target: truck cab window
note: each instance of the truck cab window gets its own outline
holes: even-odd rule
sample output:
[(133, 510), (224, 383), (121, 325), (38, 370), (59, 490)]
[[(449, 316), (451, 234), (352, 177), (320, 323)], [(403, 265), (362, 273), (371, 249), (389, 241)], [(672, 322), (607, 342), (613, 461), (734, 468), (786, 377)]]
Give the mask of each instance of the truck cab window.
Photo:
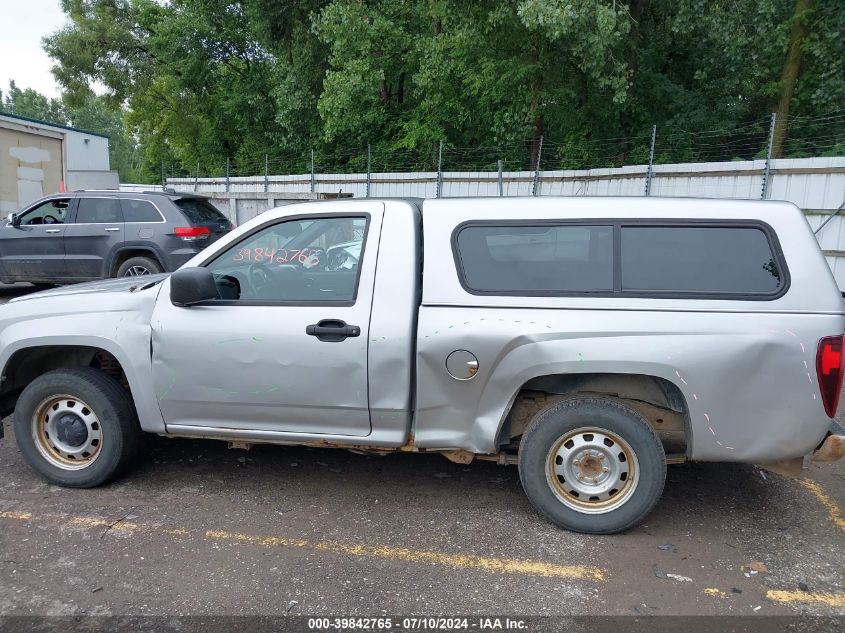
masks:
[(362, 258), (367, 224), (366, 217), (327, 217), (305, 222), (291, 220), (277, 223), (262, 229), (229, 248), (208, 265), (215, 277), (221, 299), (265, 303), (291, 302), (302, 303), (333, 301), (345, 302), (354, 301), (357, 289), (359, 264)]

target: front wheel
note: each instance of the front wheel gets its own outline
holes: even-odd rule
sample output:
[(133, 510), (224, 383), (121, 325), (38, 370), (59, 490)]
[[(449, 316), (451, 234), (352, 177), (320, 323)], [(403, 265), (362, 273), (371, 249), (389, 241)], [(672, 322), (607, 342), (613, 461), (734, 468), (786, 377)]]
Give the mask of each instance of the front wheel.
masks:
[(36, 378), (21, 393), (15, 408), (14, 425), (17, 443), (24, 458), (32, 468), (51, 483), (68, 487), (94, 487), (112, 478), (130, 463), (136, 451), (140, 436), (140, 429), (129, 393), (113, 378), (95, 369), (78, 367), (51, 371)]
[(537, 414), (522, 437), (519, 454), (519, 469), (522, 485), (531, 502), (546, 517), (559, 526), (578, 532), (594, 534), (607, 534), (621, 532), (637, 524), (652, 510), (662, 493), (666, 474), (665, 455), (660, 440), (645, 419), (637, 413), (612, 398), (574, 398), (555, 403)]

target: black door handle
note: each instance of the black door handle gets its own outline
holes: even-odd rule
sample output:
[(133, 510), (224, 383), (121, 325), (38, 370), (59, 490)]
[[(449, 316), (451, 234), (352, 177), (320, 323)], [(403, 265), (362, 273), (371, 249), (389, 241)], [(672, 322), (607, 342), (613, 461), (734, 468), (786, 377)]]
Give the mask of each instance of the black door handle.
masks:
[(348, 337), (359, 337), (361, 331), (359, 326), (347, 325), (345, 321), (334, 319), (325, 319), (315, 324), (306, 326), (306, 335), (316, 336), (319, 340), (327, 342), (339, 342), (344, 340)]

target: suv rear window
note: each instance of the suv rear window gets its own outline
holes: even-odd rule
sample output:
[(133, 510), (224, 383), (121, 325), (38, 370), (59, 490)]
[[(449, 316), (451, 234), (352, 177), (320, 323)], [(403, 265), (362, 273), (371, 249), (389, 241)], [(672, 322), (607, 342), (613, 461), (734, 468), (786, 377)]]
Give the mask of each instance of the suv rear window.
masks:
[(203, 224), (213, 222), (228, 221), (225, 215), (210, 203), (203, 199), (179, 199), (173, 201), (180, 209), (192, 224)]
[(780, 271), (765, 233), (757, 227), (735, 227), (654, 226), (646, 227), (623, 226), (621, 230), (621, 289), (631, 291), (686, 292), (747, 294), (771, 294), (777, 292), (783, 283)]
[(770, 229), (760, 222), (712, 222), (667, 221), (663, 223), (611, 220), (605, 225), (588, 222), (511, 222), (501, 225), (470, 222), (455, 230), (454, 247), (460, 281), (467, 291), (476, 294), (539, 296), (586, 294), (603, 296), (626, 295), (646, 297), (676, 297), (750, 299), (773, 299), (785, 292), (788, 274)]

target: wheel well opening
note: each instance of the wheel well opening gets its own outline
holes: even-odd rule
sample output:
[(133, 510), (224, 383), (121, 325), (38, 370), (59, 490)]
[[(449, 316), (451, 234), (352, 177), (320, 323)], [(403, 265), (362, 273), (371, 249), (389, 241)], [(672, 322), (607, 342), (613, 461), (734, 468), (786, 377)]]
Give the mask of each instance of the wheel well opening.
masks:
[(498, 441), (502, 450), (509, 452), (518, 450), (519, 442), (524, 432), (537, 413), (559, 400), (582, 396), (603, 396), (615, 398), (641, 415), (656, 432), (663, 445), (667, 458), (687, 455), (690, 441), (688, 406), (682, 391), (672, 382), (656, 376), (635, 374), (586, 373), (547, 375), (534, 378), (525, 383), (517, 393), (500, 431)]
[(115, 276), (119, 267), (130, 258), (135, 257), (146, 257), (155, 261), (160, 265), (163, 265), (156, 253), (152, 250), (140, 248), (134, 248), (121, 251), (115, 255), (110, 272), (111, 277)]
[(17, 351), (10, 358), (0, 377), (0, 417), (7, 415), (13, 411), (18, 398), (23, 389), (33, 380), (44, 373), (57, 369), (71, 367), (92, 367), (116, 379), (125, 389), (130, 390), (125, 373), (119, 361), (110, 353), (104, 349), (88, 346), (36, 346)]

